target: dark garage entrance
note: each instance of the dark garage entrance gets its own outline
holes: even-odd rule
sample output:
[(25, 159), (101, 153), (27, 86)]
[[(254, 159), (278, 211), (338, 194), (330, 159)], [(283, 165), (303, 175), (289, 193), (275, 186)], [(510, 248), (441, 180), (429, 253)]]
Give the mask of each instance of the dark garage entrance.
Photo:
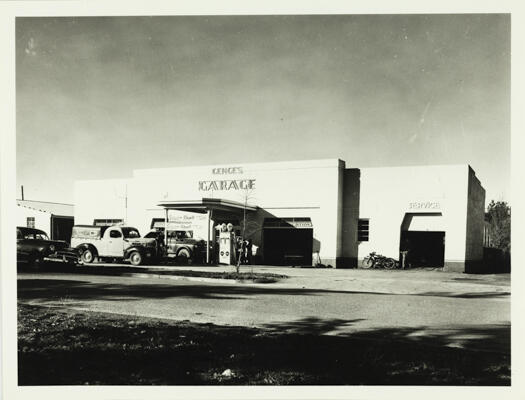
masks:
[(429, 213), (406, 213), (401, 224), (400, 251), (406, 251), (405, 267), (436, 267), (441, 268), (444, 266), (445, 232), (443, 222), (443, 218), (441, 212)]
[(400, 251), (407, 251), (405, 265), (411, 267), (438, 267), (442, 268), (444, 265), (444, 248), (445, 232), (437, 231), (401, 231), (401, 242)]
[(313, 233), (313, 227), (310, 218), (266, 218), (263, 227), (263, 233), (264, 263), (271, 265), (312, 265)]
[(65, 241), (69, 243), (71, 240), (72, 230), (74, 223), (74, 218), (65, 216), (59, 216), (51, 215), (51, 228), (50, 232), (52, 240), (60, 240)]

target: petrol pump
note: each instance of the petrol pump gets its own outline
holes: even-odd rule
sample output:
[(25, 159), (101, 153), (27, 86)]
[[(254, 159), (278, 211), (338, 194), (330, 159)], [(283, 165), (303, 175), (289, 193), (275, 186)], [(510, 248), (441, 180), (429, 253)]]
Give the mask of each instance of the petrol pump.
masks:
[(235, 262), (235, 254), (234, 252), (235, 238), (233, 230), (233, 226), (230, 222), (229, 224), (221, 224), (221, 230), (219, 234), (219, 263), (222, 264), (233, 265)]

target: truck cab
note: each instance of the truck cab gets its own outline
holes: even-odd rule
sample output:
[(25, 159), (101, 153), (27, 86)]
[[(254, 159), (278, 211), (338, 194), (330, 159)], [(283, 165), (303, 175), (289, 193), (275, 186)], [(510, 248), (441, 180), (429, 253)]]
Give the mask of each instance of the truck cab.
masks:
[(158, 256), (159, 250), (155, 239), (141, 238), (139, 232), (136, 228), (127, 226), (114, 226), (106, 227), (86, 225), (78, 225), (73, 227), (71, 245), (79, 250), (81, 254), (81, 260), (85, 263), (92, 263), (97, 257), (99, 260), (108, 259), (117, 259), (129, 261), (134, 265), (139, 265)]
[(151, 231), (145, 235), (145, 238), (155, 238), (160, 243), (168, 245), (164, 250), (165, 257), (170, 258), (174, 258), (181, 262), (201, 262), (205, 259), (206, 251), (206, 240), (195, 238), (193, 230), (168, 230), (167, 241), (164, 236), (164, 229), (159, 229)]
[(105, 239), (101, 241), (101, 247), (100, 251), (105, 255), (111, 257), (122, 257), (125, 250), (129, 247), (130, 239), (137, 239), (141, 237), (137, 229), (129, 227), (122, 227), (114, 226), (107, 229), (104, 234), (103, 239)]

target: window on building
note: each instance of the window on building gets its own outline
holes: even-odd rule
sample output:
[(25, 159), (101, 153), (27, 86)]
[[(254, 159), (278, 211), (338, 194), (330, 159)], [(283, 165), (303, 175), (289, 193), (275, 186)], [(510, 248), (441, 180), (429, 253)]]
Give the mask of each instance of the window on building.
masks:
[(122, 219), (94, 219), (93, 225), (98, 226), (110, 226), (120, 224), (124, 223)]
[(369, 219), (359, 219), (358, 222), (358, 227), (357, 238), (358, 242), (369, 241)]
[(27, 217), (27, 227), (30, 228), (35, 228), (35, 217)]

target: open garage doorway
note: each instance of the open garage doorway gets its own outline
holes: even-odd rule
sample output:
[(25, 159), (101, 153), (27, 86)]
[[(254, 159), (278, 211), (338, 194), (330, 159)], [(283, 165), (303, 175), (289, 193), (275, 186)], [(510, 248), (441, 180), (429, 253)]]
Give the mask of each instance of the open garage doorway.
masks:
[(401, 227), (400, 248), (400, 252), (406, 252), (405, 267), (426, 267), (443, 268), (444, 264), (445, 240), (445, 232), (441, 213), (407, 213), (404, 218)]
[(405, 263), (405, 266), (412, 267), (431, 267), (442, 268), (444, 265), (444, 248), (445, 232), (425, 231), (403, 231), (401, 234), (401, 251), (407, 251)]
[(58, 240), (65, 241), (69, 243), (71, 240), (72, 231), (74, 224), (74, 218), (66, 216), (59, 216), (51, 215), (51, 228), (50, 232), (52, 240)]
[(264, 263), (270, 265), (312, 265), (313, 235), (313, 229), (310, 218), (266, 218), (264, 224), (263, 229)]

